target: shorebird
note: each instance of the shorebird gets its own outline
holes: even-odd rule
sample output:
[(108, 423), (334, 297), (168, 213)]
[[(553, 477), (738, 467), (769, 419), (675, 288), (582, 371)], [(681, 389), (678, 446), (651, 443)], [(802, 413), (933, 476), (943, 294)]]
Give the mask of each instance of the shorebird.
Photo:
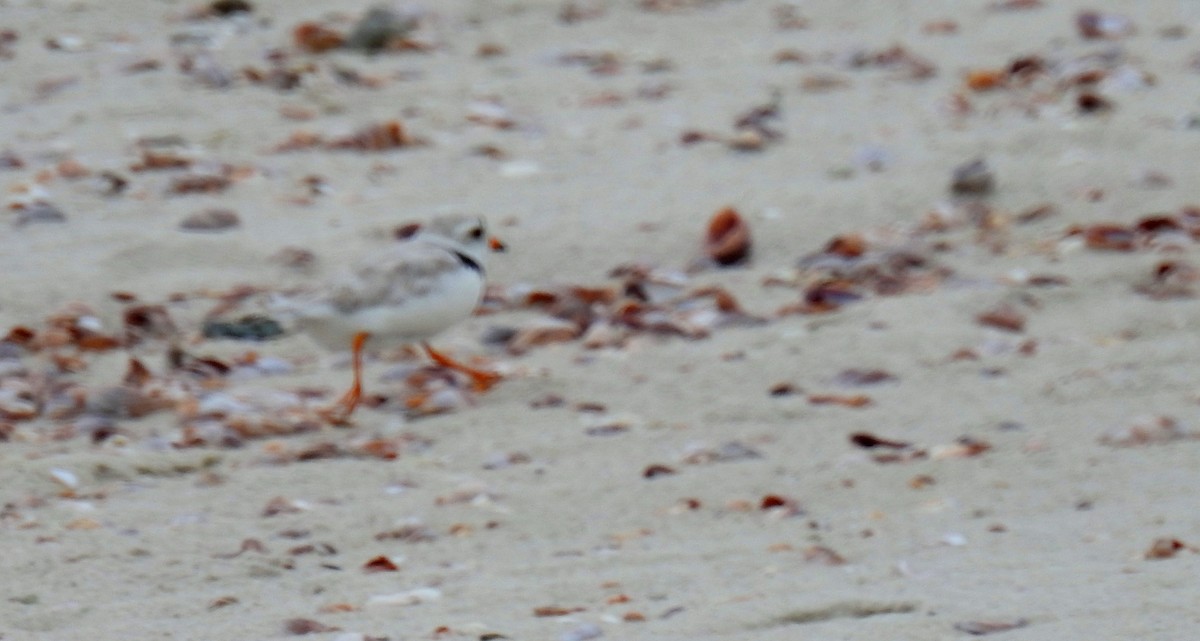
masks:
[(500, 380), (499, 373), (470, 367), (434, 349), (428, 341), (440, 332), (471, 315), (483, 297), (485, 285), (485, 257), (489, 251), (504, 251), (503, 243), (488, 234), (485, 221), (480, 217), (441, 216), (420, 227), (415, 235), (372, 254), (307, 297), (288, 300), (285, 304), (296, 317), (296, 327), (330, 350), (352, 349), (353, 384), (336, 403), (322, 412), (333, 423), (346, 424), (362, 398), (362, 355), (368, 341), (391, 344), (420, 344), (434, 363), (468, 374), (476, 391), (485, 391)]

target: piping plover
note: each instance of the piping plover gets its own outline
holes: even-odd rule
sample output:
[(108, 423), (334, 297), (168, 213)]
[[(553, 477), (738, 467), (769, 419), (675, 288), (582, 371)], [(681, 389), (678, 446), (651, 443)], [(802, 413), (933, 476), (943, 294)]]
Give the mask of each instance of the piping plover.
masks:
[(356, 408), (362, 395), (362, 352), (368, 340), (390, 343), (420, 343), (434, 363), (469, 374), (476, 391), (486, 390), (501, 379), (497, 373), (470, 367), (434, 350), (426, 341), (471, 314), (482, 298), (485, 286), (484, 260), (488, 250), (503, 251), (503, 243), (488, 235), (485, 220), (476, 217), (440, 216), (421, 227), (414, 236), (366, 257), (354, 268), (340, 275), (308, 298), (289, 300), (286, 305), (296, 315), (296, 327), (332, 351), (352, 348), (353, 382), (349, 390), (324, 413), (333, 423), (345, 423)]

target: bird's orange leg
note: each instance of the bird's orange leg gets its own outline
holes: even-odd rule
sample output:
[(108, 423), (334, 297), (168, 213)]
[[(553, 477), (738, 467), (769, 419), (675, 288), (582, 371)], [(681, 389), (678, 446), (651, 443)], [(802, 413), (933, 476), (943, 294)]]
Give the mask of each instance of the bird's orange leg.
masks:
[(503, 376), (496, 372), (471, 367), (435, 350), (430, 344), (422, 342), (422, 346), (433, 361), (441, 366), (465, 373), (471, 378), (473, 389), (477, 392), (485, 392), (502, 380)]
[(322, 411), (322, 416), (335, 425), (349, 425), (349, 419), (360, 402), (362, 394), (362, 355), (365, 344), (370, 335), (365, 332), (359, 332), (354, 336), (352, 344), (352, 355), (353, 383), (349, 390), (332, 406)]

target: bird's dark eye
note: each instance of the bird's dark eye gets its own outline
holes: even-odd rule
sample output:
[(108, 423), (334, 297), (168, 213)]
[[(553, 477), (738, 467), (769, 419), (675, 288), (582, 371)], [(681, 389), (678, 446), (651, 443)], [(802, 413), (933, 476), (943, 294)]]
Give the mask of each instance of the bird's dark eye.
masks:
[(480, 227), (473, 227), (469, 233), (469, 237), (473, 240), (478, 240), (483, 238), (485, 231)]

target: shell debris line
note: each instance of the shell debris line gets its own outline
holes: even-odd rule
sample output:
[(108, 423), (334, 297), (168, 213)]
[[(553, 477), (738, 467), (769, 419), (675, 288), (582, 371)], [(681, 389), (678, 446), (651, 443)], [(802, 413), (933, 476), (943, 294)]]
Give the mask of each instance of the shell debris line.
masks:
[[(168, 303), (145, 304), (134, 292), (117, 292), (111, 297), (124, 307), (120, 327), (109, 329), (90, 306), (74, 302), (48, 317), (42, 326), (13, 326), (0, 343), (0, 359), (7, 365), (0, 379), (0, 417), (7, 421), (0, 436), (28, 441), (88, 436), (97, 443), (119, 434), (133, 435), (119, 424), (161, 413), (173, 415), (179, 427), (168, 443), (177, 448), (205, 446), (237, 447), (247, 440), (318, 431), (329, 417), (321, 412), (326, 396), (318, 390), (241, 390), (238, 383), (248, 379), (291, 374), (298, 368), (292, 362), (268, 355), (269, 349), (248, 349), (231, 357), (199, 356), (207, 342), (228, 339), (259, 343), (283, 335), (283, 325), (266, 314), (245, 309), (270, 291), (260, 287), (241, 286), (226, 290), (174, 295)], [(747, 312), (730, 291), (714, 285), (693, 285), (686, 271), (633, 263), (616, 266), (609, 274), (614, 284), (543, 287), (490, 284), (479, 313), (499, 316), (506, 312), (533, 312), (538, 316), (518, 326), (492, 326), (484, 339), (513, 357), (534, 348), (560, 342), (580, 342), (586, 349), (619, 348), (637, 335), (702, 339), (722, 327), (762, 325), (770, 319)], [(411, 418), (456, 411), (474, 402), (471, 380), (458, 371), (433, 365), (406, 368), (390, 394), (372, 394), (365, 402), (379, 410), (398, 411)], [(708, 229), (707, 252), (719, 266), (744, 261), (751, 251), (748, 226), (732, 208), (718, 211)], [(77, 379), (96, 357), (115, 352), (129, 352), (124, 378), (105, 386), (87, 385)], [(172, 317), (172, 306), (212, 301), (199, 331), (184, 327)], [(164, 367), (150, 367), (130, 350), (154, 347), (165, 354)], [(144, 163), (174, 167), (186, 166), (181, 162), (142, 158)], [(53, 430), (41, 429), (39, 421), (57, 422)], [(320, 453), (305, 453), (300, 458), (319, 458)]]
[[(801, 258), (788, 276), (778, 269), (762, 285), (798, 289), (801, 299), (764, 316), (747, 312), (728, 288), (691, 284), (699, 262), (684, 270), (633, 262), (619, 265), (608, 273), (614, 284), (541, 287), (525, 284), (490, 284), (479, 313), (536, 312), (538, 317), (517, 326), (494, 325), (483, 340), (515, 357), (553, 343), (578, 342), (588, 349), (619, 348), (640, 334), (702, 339), (723, 326), (757, 326), (794, 314), (826, 314), (869, 297), (933, 292), (957, 277), (941, 256), (966, 241), (998, 253), (1014, 251), (1014, 228), (1054, 216), (1055, 207), (1043, 203), (1012, 214), (987, 203), (996, 179), (983, 160), (972, 161), (953, 170), (951, 192), (962, 199), (939, 205), (913, 225), (835, 235), (821, 250)], [(180, 425), (174, 446), (236, 445), (247, 439), (314, 431), (324, 422), (317, 409), (322, 395), (308, 392), (241, 393), (232, 380), (291, 372), (294, 366), (249, 350), (231, 360), (190, 355), (171, 341), (180, 335), (166, 304), (142, 305), (134, 292), (119, 292), (113, 298), (126, 304), (121, 330), (109, 333), (89, 306), (77, 302), (48, 317), (43, 328), (12, 327), (0, 345), (9, 367), (0, 382), (0, 414), (7, 422), (0, 436), (30, 439), (34, 431), (17, 429), (20, 423), (43, 419), (63, 422), (52, 433), (58, 439), (86, 433), (98, 442), (119, 432), (111, 424), (160, 412), (174, 412)], [(1124, 252), (1178, 250), (1200, 238), (1200, 213), (1186, 205), (1176, 214), (1151, 214), (1129, 225), (1102, 223), (1068, 226), (1057, 245), (1027, 239), (1028, 251), (1057, 256), (1076, 241), (1091, 250)], [(469, 389), (455, 372), (434, 367), (414, 367), (403, 377), (404, 391), (397, 397), (375, 395), (368, 403), (379, 408), (396, 407), (411, 417), (456, 411), (471, 402)], [(200, 294), (218, 301), (204, 322), (203, 338), (270, 339), (282, 331), (275, 320), (255, 313), (224, 321), (263, 289), (241, 286), (227, 291)], [(166, 367), (158, 374), (131, 356), (127, 373), (120, 385), (90, 390), (71, 376), (88, 368), (89, 355), (129, 348), (150, 340), (171, 344)], [(733, 207), (724, 207), (711, 216), (702, 246), (705, 257), (719, 268), (745, 264), (752, 254), (749, 226)], [(1155, 299), (1192, 297), (1193, 267), (1179, 259), (1161, 262), (1136, 290)], [(131, 172), (184, 171), (196, 165), (191, 156), (144, 146)], [(978, 323), (1018, 333), (1025, 329), (1026, 315), (1006, 302), (977, 316)], [(870, 404), (869, 396), (810, 395), (810, 403), (862, 407)], [(1068, 283), (1055, 275), (1035, 275), (1020, 282), (1042, 287)], [(401, 124), (391, 123), (379, 130), (384, 137), (407, 145)], [(32, 372), (25, 361), (36, 355), (46, 357), (53, 365), (45, 372)], [(219, 164), (225, 174), (251, 173)], [(354, 144), (353, 148), (376, 149), (377, 144)], [(22, 196), (18, 212), (27, 211)]]
[[(1042, 204), (1014, 214), (988, 204), (994, 178), (979, 159), (954, 170), (952, 193), (972, 197), (944, 204), (909, 226), (849, 232), (831, 238), (820, 250), (799, 259), (791, 270), (773, 269), (762, 287), (796, 289), (800, 300), (765, 315), (748, 312), (729, 289), (714, 284), (693, 285), (696, 273), (708, 269), (704, 261), (678, 269), (637, 262), (618, 265), (609, 272), (610, 284), (540, 286), (490, 283), (478, 313), (498, 319), (483, 337), (484, 343), (515, 358), (552, 343), (578, 343), (586, 349), (620, 349), (639, 335), (701, 340), (723, 327), (755, 327), (794, 315), (824, 315), (873, 296), (928, 295), (960, 278), (944, 256), (964, 243), (1000, 253), (1020, 250), (1063, 258), (1074, 244), (1100, 252), (1180, 251), (1200, 240), (1200, 213), (1188, 205), (1175, 214), (1153, 214), (1127, 225), (1104, 223), (1067, 226), (1055, 244), (1036, 234), (1022, 240), (1017, 231), (1054, 215), (1054, 207)], [(238, 380), (293, 373), (294, 364), (250, 349), (229, 359), (196, 355), (207, 339), (266, 340), (283, 333), (281, 325), (270, 317), (241, 310), (265, 289), (243, 286), (224, 291), (174, 296), (174, 303), (199, 298), (215, 301), (198, 336), (193, 331), (186, 348), (180, 346), (184, 333), (171, 316), (171, 304), (145, 304), (131, 291), (112, 295), (124, 308), (121, 327), (109, 331), (90, 306), (74, 302), (48, 317), (42, 327), (13, 326), (0, 343), (0, 356), (6, 365), (0, 379), (0, 437), (35, 441), (87, 436), (97, 443), (124, 432), (119, 423), (165, 412), (173, 415), (179, 427), (169, 442), (176, 447), (236, 447), (246, 440), (317, 431), (327, 420), (320, 410), (326, 395), (315, 390), (240, 391)], [(399, 391), (369, 397), (367, 405), (413, 417), (457, 411), (474, 402), (470, 382), (458, 372), (435, 366), (412, 366), (400, 378)], [(735, 209), (726, 206), (712, 216), (701, 244), (706, 264), (722, 268), (747, 263), (752, 252), (749, 226)], [(166, 352), (165, 367), (152, 368), (131, 354), (123, 380), (106, 386), (88, 386), (76, 379), (98, 355), (141, 347), (153, 342)], [(1192, 267), (1181, 259), (1165, 260), (1134, 290), (1156, 300), (1194, 296)], [(1021, 334), (1037, 305), (1005, 302), (979, 312), (978, 324)], [(859, 408), (873, 404), (868, 395), (809, 394), (809, 403)], [(186, 168), (192, 163), (172, 156), (143, 153), (139, 167)], [(1056, 275), (1027, 275), (1011, 285), (1036, 288), (1066, 285), (1068, 281)], [(536, 314), (517, 325), (501, 324), (505, 313)], [(40, 421), (54, 421), (53, 429), (33, 428)], [(1037, 343), (1031, 339), (1020, 348), (1031, 354)], [(380, 456), (377, 443), (363, 452)], [(926, 457), (922, 448), (902, 455)], [(381, 449), (394, 455), (400, 444)]]

